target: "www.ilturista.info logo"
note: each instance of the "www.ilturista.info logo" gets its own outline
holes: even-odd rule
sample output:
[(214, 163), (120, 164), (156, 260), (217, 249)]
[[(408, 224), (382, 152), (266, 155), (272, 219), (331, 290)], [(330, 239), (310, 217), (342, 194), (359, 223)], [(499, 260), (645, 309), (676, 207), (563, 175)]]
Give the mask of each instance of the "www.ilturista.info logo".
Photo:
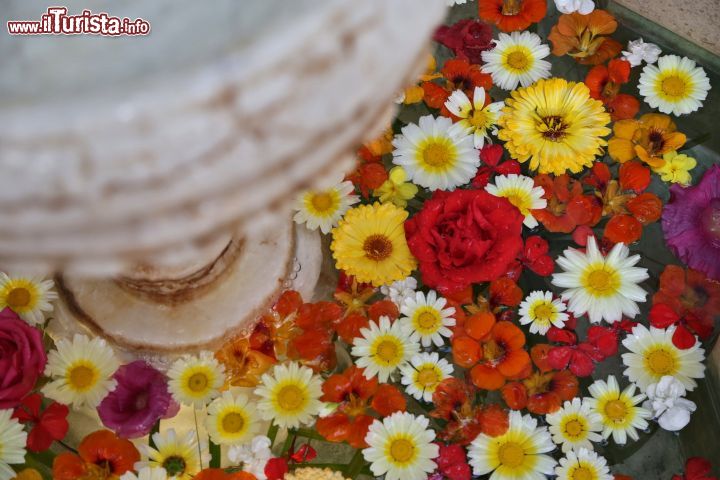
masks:
[(58, 35), (66, 35), (87, 34), (112, 36), (129, 35), (147, 35), (150, 31), (150, 23), (140, 18), (134, 19), (114, 17), (104, 12), (93, 13), (89, 10), (84, 10), (80, 15), (69, 15), (66, 7), (48, 7), (46, 14), (42, 15), (39, 21), (7, 21), (8, 32), (12, 35), (39, 35), (43, 34)]

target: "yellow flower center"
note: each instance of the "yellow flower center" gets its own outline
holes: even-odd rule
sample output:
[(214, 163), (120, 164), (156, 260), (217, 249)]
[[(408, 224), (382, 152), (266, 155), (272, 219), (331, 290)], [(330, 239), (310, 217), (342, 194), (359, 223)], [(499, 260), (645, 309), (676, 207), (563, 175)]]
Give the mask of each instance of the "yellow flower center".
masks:
[(235, 412), (231, 412), (224, 416), (222, 420), (222, 427), (225, 432), (232, 433), (236, 433), (241, 432), (245, 424), (245, 420), (243, 415)]
[(687, 85), (680, 77), (676, 76), (670, 76), (665, 78), (662, 82), (661, 87), (662, 91), (668, 96), (673, 97), (680, 97), (684, 96), (686, 91)]
[(518, 208), (523, 215), (527, 215), (530, 211), (532, 204), (532, 199), (528, 192), (522, 189), (516, 188), (507, 188), (498, 192), (499, 196), (505, 197), (512, 205)]
[(390, 340), (383, 340), (378, 346), (376, 352), (377, 356), (382, 360), (390, 364), (395, 362), (398, 356), (398, 345), (394, 342)]
[(68, 381), (74, 390), (82, 391), (86, 390), (94, 384), (96, 375), (93, 369), (84, 365), (78, 365), (71, 369), (68, 376)]
[(457, 153), (449, 138), (438, 137), (429, 139), (418, 151), (418, 161), (422, 169), (435, 173), (440, 173), (448, 171), (454, 167), (457, 157)]
[(646, 354), (645, 361), (647, 369), (657, 376), (672, 375), (676, 373), (677, 367), (675, 356), (670, 352), (664, 349), (660, 348)]
[(510, 441), (499, 447), (498, 454), (499, 463), (506, 467), (513, 468), (521, 466), (524, 462), (525, 452), (521, 445), (515, 442)]
[(555, 308), (551, 303), (543, 302), (536, 305), (533, 310), (533, 314), (536, 320), (547, 323), (552, 320), (555, 314)]
[(427, 367), (422, 369), (418, 372), (417, 379), (417, 383), (418, 383), (427, 389), (436, 386), (439, 382), (439, 377), (437, 371), (432, 367)]
[(286, 411), (294, 411), (300, 409), (305, 400), (305, 396), (302, 390), (297, 385), (286, 385), (277, 393), (277, 402), (282, 409)]
[(591, 266), (585, 272), (583, 284), (585, 288), (591, 295), (601, 297), (611, 296), (616, 294), (620, 286), (620, 278), (616, 270), (609, 269), (609, 267), (602, 265)]
[(565, 432), (567, 436), (575, 438), (579, 437), (583, 433), (584, 429), (583, 423), (576, 419), (568, 421), (565, 425)]
[(30, 303), (32, 299), (32, 296), (28, 289), (22, 287), (18, 287), (11, 290), (10, 291), (7, 296), (6, 302), (9, 307), (14, 310), (20, 308), (27, 307)]
[(541, 123), (538, 124), (538, 128), (544, 138), (551, 141), (556, 142), (560, 141), (566, 136), (566, 132), (568, 125), (564, 120), (562, 116), (556, 115), (543, 117)]
[(513, 69), (517, 71), (524, 72), (527, 68), (530, 61), (526, 53), (522, 51), (517, 50), (508, 54), (506, 61), (507, 65)]
[(190, 376), (187, 383), (187, 387), (193, 392), (197, 393), (202, 392), (206, 390), (210, 382), (206, 374), (201, 372), (197, 372)]
[(471, 125), (477, 129), (481, 130), (485, 128), (488, 122), (488, 116), (484, 110), (474, 110), (472, 116), (468, 119)]
[(434, 312), (426, 310), (420, 313), (417, 318), (417, 326), (424, 331), (434, 331), (437, 329), (439, 321), (437, 314)]
[(402, 438), (400, 439), (393, 440), (390, 446), (390, 455), (396, 463), (407, 463), (414, 457), (415, 453), (415, 447), (413, 443), (408, 440)]
[(324, 192), (320, 192), (312, 195), (311, 202), (314, 208), (319, 212), (324, 212), (330, 209), (333, 205), (333, 200), (332, 196), (328, 193)]
[(445, 145), (434, 143), (427, 147), (423, 152), (423, 158), (426, 163), (434, 167), (443, 167), (451, 161), (451, 156), (449, 151)]
[(363, 249), (367, 258), (376, 261), (381, 261), (390, 257), (393, 251), (393, 245), (391, 241), (387, 236), (380, 234), (375, 234), (367, 237), (363, 244)]
[(571, 480), (594, 480), (595, 478), (594, 472), (590, 469), (584, 466), (581, 466), (575, 469), (574, 469), (570, 477)]
[(617, 399), (619, 400), (612, 400), (607, 403), (604, 409), (605, 414), (608, 418), (616, 423), (620, 423), (624, 422), (628, 413), (628, 409), (624, 401)]

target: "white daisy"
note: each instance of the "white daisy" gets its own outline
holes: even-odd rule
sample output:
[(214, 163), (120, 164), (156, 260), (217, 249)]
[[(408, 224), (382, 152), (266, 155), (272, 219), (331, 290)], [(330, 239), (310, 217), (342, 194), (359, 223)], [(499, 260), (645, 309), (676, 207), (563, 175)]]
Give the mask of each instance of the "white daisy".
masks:
[(43, 393), (50, 398), (66, 405), (71, 405), (76, 409), (84, 405), (94, 408), (98, 406), (108, 393), (115, 389), (117, 382), (112, 377), (120, 365), (111, 347), (101, 338), (90, 339), (84, 335), (75, 334), (71, 342), (65, 339), (61, 339), (56, 342), (55, 349), (49, 352), (45, 372), (52, 380), (42, 388)]
[(53, 289), (54, 281), (30, 276), (10, 276), (4, 272), (0, 272), (0, 309), (9, 308), (31, 325), (42, 324), (45, 320), (44, 313), (53, 311), (52, 302), (57, 299), (57, 294)]
[(425, 480), (429, 474), (437, 468), (437, 464), (432, 460), (439, 455), (439, 449), (437, 445), (431, 442), (436, 438), (433, 430), (429, 428), (429, 420), (423, 416), (415, 416), (406, 412), (397, 412), (381, 420), (375, 420), (370, 426), (364, 441), (370, 446), (362, 451), (366, 461), (370, 463), (370, 468), (374, 475), (379, 477), (384, 475), (385, 480)]
[(12, 418), (13, 410), (10, 409), (0, 410), (0, 480), (8, 480), (17, 476), (9, 464), (24, 465), (25, 463), (27, 434), (17, 419)]
[(570, 14), (576, 12), (582, 15), (588, 15), (595, 9), (595, 5), (593, 0), (554, 0), (556, 6), (559, 12), (566, 14)]
[(127, 472), (121, 476), (120, 475), (120, 480), (167, 480), (168, 478), (167, 473), (165, 469), (160, 467), (143, 467), (135, 474), (134, 472), (130, 471)]
[(634, 395), (637, 386), (632, 383), (621, 392), (616, 379), (611, 374), (606, 381), (597, 380), (588, 388), (592, 398), (583, 399), (590, 407), (592, 411), (600, 415), (603, 428), (602, 436), (606, 439), (612, 435), (614, 442), (623, 446), (627, 441), (628, 436), (635, 442), (639, 437), (636, 429), (645, 430), (648, 426), (647, 419), (651, 417), (651, 411), (637, 405), (646, 398), (644, 394)]
[(594, 237), (588, 237), (587, 247), (585, 252), (572, 248), (565, 249), (564, 256), (557, 257), (557, 263), (565, 272), (553, 274), (552, 285), (567, 289), (562, 292), (562, 298), (568, 302), (568, 310), (578, 317), (587, 313), (591, 322), (596, 323), (605, 320), (610, 323), (620, 321), (623, 315), (632, 318), (640, 312), (636, 302), (644, 302), (648, 293), (637, 285), (649, 277), (646, 268), (633, 267), (641, 260), (639, 255), (629, 256), (629, 249), (622, 243), (616, 244), (606, 257), (600, 253)]
[(473, 440), (468, 451), (469, 462), (475, 475), (485, 475), (493, 472), (490, 478), (494, 480), (514, 479), (533, 480), (546, 480), (546, 475), (551, 475), (557, 462), (545, 453), (552, 451), (555, 447), (546, 427), (538, 427), (536, 419), (529, 415), (523, 415), (517, 411), (510, 411), (509, 416), (509, 428), (504, 434), (494, 437), (482, 433)]
[(497, 130), (496, 125), (500, 116), (500, 111), (504, 106), (504, 102), (497, 102), (486, 104), (486, 93), (484, 87), (475, 87), (472, 102), (462, 90), (455, 90), (444, 104), (450, 112), (457, 117), (462, 118), (455, 124), (462, 126), (468, 133), (472, 133), (474, 138), (474, 146), (479, 149), (484, 146), (485, 139), (489, 139), (489, 134), (497, 135)]
[(337, 226), (340, 219), (351, 206), (359, 202), (359, 197), (353, 194), (354, 187), (351, 181), (343, 181), (329, 188), (320, 190), (309, 190), (300, 194), (296, 203), (294, 221), (299, 224), (305, 224), (309, 230), (315, 230), (319, 227), (323, 234), (328, 234), (333, 227)]
[(206, 420), (206, 427), (211, 439), (217, 444), (236, 444), (243, 443), (252, 438), (258, 427), (256, 409), (243, 394), (234, 395), (226, 390), (222, 396), (215, 399), (209, 405)]
[(225, 382), (224, 369), (211, 352), (203, 351), (198, 356), (186, 355), (175, 361), (168, 371), (169, 389), (174, 399), (179, 403), (190, 406), (200, 407), (204, 406), (214, 398), (220, 395), (220, 388)]
[(629, 62), (632, 67), (641, 65), (643, 61), (648, 64), (652, 64), (656, 62), (662, 50), (655, 44), (647, 42), (644, 42), (642, 38), (628, 42), (627, 51), (622, 51), (623, 59)]
[(533, 291), (526, 297), (520, 305), (519, 311), (520, 317), (519, 322), (524, 325), (530, 324), (530, 332), (545, 335), (552, 325), (558, 328), (563, 328), (565, 323), (569, 319), (569, 314), (565, 313), (566, 307), (564, 303), (561, 299), (553, 299), (553, 294), (549, 291)]
[(369, 379), (377, 375), (380, 382), (387, 382), (391, 374), (404, 365), (419, 351), (419, 343), (411, 338), (411, 330), (400, 321), (396, 321), (391, 324), (389, 318), (385, 316), (381, 316), (378, 323), (371, 321), (368, 328), (360, 328), (361, 336), (354, 339), (351, 352), (353, 356), (359, 357), (355, 363), (359, 367), (364, 369), (364, 376)]
[(568, 452), (565, 458), (560, 459), (560, 465), (555, 468), (555, 473), (557, 476), (557, 480), (613, 480), (614, 476), (610, 472), (605, 458), (592, 451), (582, 448), (576, 453), (573, 451)]
[(690, 113), (699, 109), (706, 98), (711, 86), (705, 71), (692, 60), (674, 55), (669, 55), (658, 58), (657, 66), (651, 65), (645, 66), (639, 80), (638, 86), (640, 94), (644, 96), (647, 103), (653, 108), (657, 108), (660, 112), (677, 116)]
[(601, 417), (598, 413), (592, 412), (590, 405), (577, 397), (569, 401), (565, 401), (563, 407), (559, 410), (546, 416), (546, 421), (549, 426), (549, 430), (555, 443), (561, 446), (563, 452), (576, 451), (582, 449), (593, 450), (592, 442), (599, 442), (603, 439), (598, 432), (602, 431)]
[(510, 91), (516, 89), (519, 84), (525, 88), (541, 78), (548, 78), (550, 75), (551, 63), (542, 59), (550, 55), (550, 48), (545, 44), (541, 44), (541, 39), (537, 34), (526, 31), (521, 32), (513, 32), (509, 35), (504, 33), (500, 33), (493, 49), (481, 53), (483, 63), (482, 72), (491, 74), (494, 84), (503, 89)]
[(403, 280), (396, 281), (389, 285), (384, 285), (380, 287), (380, 290), (383, 295), (394, 303), (400, 308), (407, 297), (414, 296), (418, 285), (416, 278), (409, 276)]
[(255, 390), (255, 394), (261, 398), (257, 405), (260, 414), (263, 419), (272, 421), (280, 427), (295, 428), (301, 425), (309, 425), (322, 409), (323, 404), (320, 400), (322, 393), (321, 387), (322, 381), (310, 368), (303, 366), (296, 362), (290, 362), (286, 364), (275, 365), (271, 374), (263, 374), (261, 384)]
[(411, 359), (409, 364), (404, 365), (400, 369), (402, 376), (401, 383), (406, 386), (407, 393), (417, 399), (427, 402), (431, 402), (433, 394), (438, 385), (445, 379), (451, 377), (453, 372), (453, 367), (446, 359), (440, 359), (438, 353), (422, 353), (414, 355)]
[(442, 346), (444, 342), (442, 337), (450, 337), (453, 333), (448, 327), (456, 325), (456, 321), (453, 317), (456, 311), (454, 307), (445, 308), (447, 301), (444, 297), (438, 297), (434, 290), (430, 290), (426, 295), (420, 291), (416, 292), (414, 297), (407, 297), (400, 309), (403, 317), (398, 321), (412, 332), (411, 339), (416, 341), (420, 340), (423, 346), (427, 347), (434, 343), (437, 346)]
[(418, 124), (409, 124), (402, 128), (402, 135), (396, 135), (392, 142), (394, 147), (393, 156), (393, 163), (404, 167), (411, 181), (420, 186), (433, 190), (453, 190), (457, 187), (468, 183), (474, 176), (480, 164), (479, 153), (474, 147), (473, 135), (468, 134), (461, 126), (453, 125), (451, 118), (428, 115), (420, 118)]
[(683, 350), (676, 347), (672, 342), (675, 326), (666, 329), (648, 328), (640, 323), (634, 327), (631, 335), (626, 336), (622, 343), (631, 352), (622, 354), (623, 364), (628, 367), (623, 373), (644, 392), (650, 384), (659, 382), (663, 376), (673, 376), (682, 383), (686, 390), (691, 391), (698, 385), (694, 379), (704, 377), (704, 351), (700, 346), (700, 342), (696, 342), (692, 347)]
[(189, 430), (184, 435), (180, 435), (172, 427), (162, 432), (157, 432), (152, 435), (154, 447), (142, 443), (139, 448), (143, 456), (143, 460), (135, 463), (134, 467), (137, 471), (146, 468), (161, 468), (165, 470), (167, 475), (175, 480), (191, 480), (195, 474), (202, 470), (203, 466), (208, 466), (211, 457), (206, 445), (198, 444), (196, 430)]
[(545, 193), (543, 187), (539, 186), (535, 186), (533, 179), (529, 177), (516, 174), (499, 175), (494, 178), (495, 183), (490, 183), (484, 188), (487, 192), (497, 197), (504, 197), (524, 215), (524, 225), (530, 228), (536, 227), (539, 224), (532, 214), (532, 210), (541, 209), (547, 207), (547, 201), (543, 197)]

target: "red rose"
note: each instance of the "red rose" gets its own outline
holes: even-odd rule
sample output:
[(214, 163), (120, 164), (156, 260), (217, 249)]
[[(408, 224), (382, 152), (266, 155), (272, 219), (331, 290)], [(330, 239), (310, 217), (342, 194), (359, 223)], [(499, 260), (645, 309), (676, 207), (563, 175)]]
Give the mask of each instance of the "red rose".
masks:
[(423, 282), (428, 286), (436, 289), (444, 294), (456, 292), (474, 283), (494, 281), (503, 275), (524, 247), (521, 235), (523, 216), (507, 199), (494, 196), (483, 190), (457, 190), (452, 192), (436, 192), (430, 200), (426, 201), (421, 211), (405, 223), (407, 241), (411, 251), (418, 260)]
[(44, 370), (47, 358), (43, 344), (41, 332), (20, 319), (14, 312), (7, 308), (0, 312), (0, 409), (14, 408), (33, 389), (38, 378)]
[(434, 36), (434, 40), (449, 48), (453, 51), (457, 58), (465, 59), (474, 64), (482, 64), (481, 52), (493, 48), (492, 39), (492, 28), (487, 24), (477, 19), (463, 19), (450, 26), (442, 26), (437, 29)]

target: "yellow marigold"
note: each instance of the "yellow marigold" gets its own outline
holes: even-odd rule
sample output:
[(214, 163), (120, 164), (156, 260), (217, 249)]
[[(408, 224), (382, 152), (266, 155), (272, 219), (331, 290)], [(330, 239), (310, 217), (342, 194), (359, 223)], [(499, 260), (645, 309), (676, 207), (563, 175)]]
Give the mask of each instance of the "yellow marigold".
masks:
[(568, 171), (576, 173), (592, 165), (595, 156), (603, 152), (602, 147), (608, 143), (601, 137), (608, 136), (611, 130), (605, 126), (610, 122), (610, 116), (605, 110), (601, 102), (590, 97), (588, 87), (582, 83), (569, 82), (560, 78), (542, 79), (528, 87), (518, 89), (512, 92), (512, 97), (507, 99), (499, 124), (501, 128), (497, 137), (506, 142), (505, 146), (513, 158), (523, 162), (530, 161), (530, 169), (545, 173), (559, 175)]
[(326, 468), (322, 469), (309, 467), (306, 467), (297, 469), (290, 473), (288, 473), (284, 476), (284, 480), (349, 480), (341, 474)]
[(358, 282), (369, 282), (376, 286), (387, 284), (406, 278), (416, 266), (416, 262), (409, 250), (405, 236), (404, 223), (408, 216), (406, 211), (390, 203), (381, 204), (376, 203), (372, 205), (363, 205), (349, 210), (336, 228), (332, 232), (332, 242), (330, 246), (338, 268), (355, 277)]

